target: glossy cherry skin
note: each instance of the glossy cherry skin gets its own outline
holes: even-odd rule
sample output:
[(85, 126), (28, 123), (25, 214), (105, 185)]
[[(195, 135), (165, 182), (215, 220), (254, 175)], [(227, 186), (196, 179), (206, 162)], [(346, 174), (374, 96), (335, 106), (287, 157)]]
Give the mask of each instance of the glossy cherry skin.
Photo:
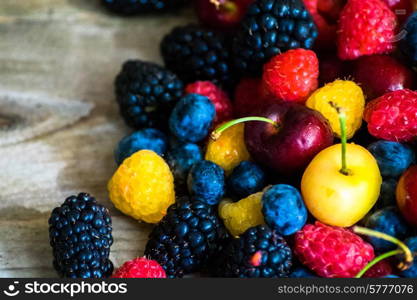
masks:
[(249, 122), (245, 124), (245, 143), (253, 159), (259, 163), (281, 175), (292, 175), (304, 170), (311, 160), (322, 150), (333, 144), (333, 134), (330, 126), (327, 120), (318, 112), (310, 109), (300, 104), (289, 102), (280, 101), (261, 108), (254, 116), (259, 116), (268, 118), (279, 124), (278, 128), (271, 124), (265, 122), (255, 121)]
[(412, 166), (404, 173), (398, 183), (396, 192), (397, 204), (402, 214), (407, 221), (412, 225), (417, 226), (417, 166)]
[(416, 77), (413, 71), (394, 58), (387, 55), (373, 55), (363, 57), (357, 60), (353, 68), (352, 76), (353, 76), (355, 82), (361, 85), (368, 100), (371, 100), (393, 91), (404, 89), (414, 89), (416, 80)]

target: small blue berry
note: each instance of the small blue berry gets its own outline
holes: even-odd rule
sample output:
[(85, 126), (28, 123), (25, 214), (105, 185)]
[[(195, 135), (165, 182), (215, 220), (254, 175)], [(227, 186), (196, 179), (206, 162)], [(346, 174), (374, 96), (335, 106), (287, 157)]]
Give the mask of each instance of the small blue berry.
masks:
[(318, 278), (318, 276), (314, 275), (311, 271), (303, 267), (297, 267), (290, 273), (289, 278)]
[(191, 198), (195, 201), (200, 201), (206, 203), (210, 205), (216, 205), (224, 194), (225, 190), (225, 174), (223, 169), (216, 164), (209, 161), (203, 160), (194, 164), (189, 173), (188, 178), (188, 189), (193, 198)]
[(396, 275), (388, 275), (381, 278), (402, 278)]
[[(387, 207), (376, 212), (370, 216), (366, 221), (366, 227), (384, 233), (402, 240), (408, 236), (409, 230), (407, 224), (395, 207)], [(368, 237), (369, 242), (373, 245), (376, 250), (380, 252), (392, 250), (396, 249), (397, 245), (379, 238), (372, 237)]]
[(412, 266), (408, 269), (404, 271), (402, 271), (400, 275), (407, 278), (417, 278), (417, 254), (416, 256), (417, 250), (417, 235), (416, 237), (412, 237), (406, 240), (405, 243), (407, 245), (414, 255), (414, 262)]
[(228, 180), (228, 189), (232, 195), (236, 195), (239, 199), (243, 199), (252, 194), (258, 192), (265, 187), (266, 183), (266, 176), (263, 170), (256, 164), (252, 162), (248, 161), (242, 161), (238, 166), (234, 168)]
[(172, 134), (179, 140), (183, 142), (190, 142), (195, 143), (204, 139), (208, 134), (215, 116), (215, 108), (212, 102), (207, 97), (196, 94), (189, 94), (181, 99), (174, 108), (169, 119), (169, 126)]
[(417, 65), (417, 12), (414, 12), (407, 20), (403, 28), (403, 30), (406, 34), (404, 38), (400, 41), (399, 46), (400, 50), (403, 52), (412, 63), (413, 65)]
[(381, 186), (381, 190), (378, 202), (377, 203), (377, 208), (384, 208), (390, 206), (395, 206), (396, 204), (396, 193), (397, 179), (390, 178), (383, 181)]
[(400, 143), (387, 141), (377, 141), (368, 146), (368, 150), (373, 154), (377, 161), (382, 175), (383, 177), (398, 178), (415, 160), (415, 155), (412, 149), (409, 147)]
[(192, 166), (197, 162), (202, 160), (203, 156), (200, 148), (198, 145), (190, 143), (186, 143), (177, 145), (170, 150), (167, 154), (167, 162), (171, 169), (173, 173), (175, 179), (178, 184), (186, 184), (187, 176)]
[(289, 185), (279, 184), (268, 189), (264, 194), (262, 198), (262, 211), (264, 215), (265, 221), (268, 225), (279, 233), (285, 236), (293, 234), (301, 229), (305, 224), (307, 220), (307, 211), (300, 192), (295, 188)]
[(133, 133), (123, 138), (118, 144), (115, 150), (114, 154), (116, 163), (119, 165), (127, 158), (133, 154), (141, 150), (151, 150), (155, 152), (160, 156), (164, 155), (167, 149), (167, 138), (164, 133), (156, 129), (150, 128), (146, 128)]

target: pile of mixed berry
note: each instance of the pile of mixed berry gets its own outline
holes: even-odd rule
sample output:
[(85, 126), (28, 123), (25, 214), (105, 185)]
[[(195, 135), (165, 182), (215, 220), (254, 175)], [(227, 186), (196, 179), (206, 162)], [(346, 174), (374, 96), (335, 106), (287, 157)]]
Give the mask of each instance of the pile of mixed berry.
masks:
[[(122, 118), (135, 131), (121, 140), (114, 151), (118, 167), (108, 184), (109, 198), (117, 209), (138, 221), (155, 224), (146, 246), (146, 250), (114, 271), (109, 256), (113, 239), (110, 213), (90, 195), (83, 193), (70, 197), (59, 207), (54, 209), (48, 223), (55, 268), (61, 276), (73, 278), (148, 278), (181, 277), (195, 272), (203, 276), (228, 277), (417, 277), (417, 172), (416, 157), (417, 125), (417, 78), (413, 67), (417, 65), (417, 16), (410, 0), (194, 0), (199, 23), (176, 27), (162, 39), (160, 47), (165, 66), (135, 59), (125, 62), (115, 80), (115, 94)], [(102, 0), (103, 4), (116, 14), (138, 15), (175, 9), (190, 3), (185, 0)]]

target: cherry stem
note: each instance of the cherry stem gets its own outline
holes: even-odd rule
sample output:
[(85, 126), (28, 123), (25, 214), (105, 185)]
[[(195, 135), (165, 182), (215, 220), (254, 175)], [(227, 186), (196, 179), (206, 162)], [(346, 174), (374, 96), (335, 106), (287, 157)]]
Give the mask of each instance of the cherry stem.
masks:
[(329, 105), (335, 109), (338, 115), (340, 124), (341, 132), (341, 143), (342, 149), (341, 158), (342, 166), (340, 172), (345, 175), (349, 175), (349, 171), (347, 167), (347, 132), (346, 119), (346, 115), (343, 108), (339, 107), (336, 103), (332, 102), (329, 102)]
[(405, 257), (405, 260), (398, 265), (398, 268), (403, 271), (411, 267), (413, 263), (413, 255), (411, 251), (408, 247), (408, 246), (398, 239), (394, 237), (387, 234), (366, 228), (358, 226), (354, 226), (353, 229), (354, 232), (363, 235), (379, 238), (388, 241), (397, 245), (400, 249), (397, 249), (403, 253)]
[(399, 250), (394, 250), (383, 254), (377, 257), (364, 267), (355, 277), (356, 278), (362, 278), (363, 275), (374, 266), (381, 261), (393, 256), (395, 256), (403, 253), (403, 250), (397, 249)]
[(220, 126), (215, 130), (211, 133), (211, 139), (216, 140), (219, 138), (224, 131), (233, 126), (238, 124), (250, 121), (260, 121), (268, 123), (273, 125), (277, 128), (279, 128), (279, 124), (274, 121), (268, 118), (262, 117), (257, 117), (254, 116), (250, 117), (246, 117), (233, 120), (226, 123)]

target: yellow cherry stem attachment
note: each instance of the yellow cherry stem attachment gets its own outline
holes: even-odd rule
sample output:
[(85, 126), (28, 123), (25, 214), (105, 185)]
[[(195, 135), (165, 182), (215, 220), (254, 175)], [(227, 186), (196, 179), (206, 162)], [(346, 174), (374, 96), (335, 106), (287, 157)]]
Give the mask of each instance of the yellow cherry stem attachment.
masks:
[(279, 127), (278, 123), (268, 118), (262, 117), (257, 117), (254, 116), (250, 117), (246, 117), (233, 120), (230, 121), (220, 126), (215, 130), (211, 133), (211, 139), (216, 140), (219, 138), (224, 131), (233, 126), (238, 124), (250, 121), (260, 121), (268, 123), (273, 125), (277, 128), (279, 128)]
[(346, 156), (347, 150), (347, 134), (346, 115), (344, 111), (344, 110), (333, 102), (329, 102), (329, 105), (333, 107), (336, 111), (338, 115), (340, 124), (341, 132), (341, 143), (342, 147), (341, 160), (342, 166), (340, 172), (345, 175), (349, 175), (349, 171), (347, 167), (347, 160)]
[(387, 234), (377, 231), (362, 227), (358, 226), (354, 226), (353, 231), (358, 234), (379, 238), (390, 242), (398, 245), (399, 249), (397, 250), (388, 252), (376, 258), (367, 265), (362, 271), (357, 274), (356, 278), (361, 278), (365, 272), (373, 266), (380, 261), (392, 256), (396, 255), (403, 254), (405, 258), (404, 261), (399, 264), (398, 267), (401, 270), (405, 270), (412, 266), (413, 262), (413, 255), (410, 249), (403, 242), (396, 238)]

